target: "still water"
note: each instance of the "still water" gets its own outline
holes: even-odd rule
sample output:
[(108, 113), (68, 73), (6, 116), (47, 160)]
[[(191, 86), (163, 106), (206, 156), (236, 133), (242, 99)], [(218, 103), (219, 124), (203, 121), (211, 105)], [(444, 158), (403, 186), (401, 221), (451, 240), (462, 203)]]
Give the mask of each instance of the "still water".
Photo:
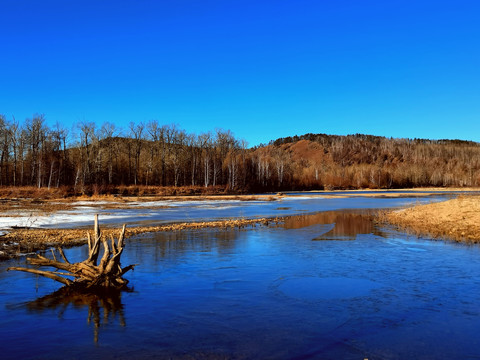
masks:
[[(23, 259), (0, 263), (0, 353), (2, 359), (53, 359), (58, 358), (121, 359), (144, 358), (215, 359), (457, 359), (480, 358), (480, 247), (414, 238), (374, 224), (371, 219), (372, 209), (355, 209), (311, 213), (289, 218), (283, 224), (245, 229), (201, 230), (151, 234), (129, 239), (122, 260), (123, 265), (139, 263), (135, 270), (127, 275), (133, 290), (119, 294), (107, 294), (101, 297), (59, 293), (60, 285), (50, 280), (19, 272), (5, 273), (5, 267), (25, 264)], [(69, 260), (79, 261), (87, 256), (87, 248), (68, 249)], [(384, 206), (383, 199), (377, 199), (378, 207)]]

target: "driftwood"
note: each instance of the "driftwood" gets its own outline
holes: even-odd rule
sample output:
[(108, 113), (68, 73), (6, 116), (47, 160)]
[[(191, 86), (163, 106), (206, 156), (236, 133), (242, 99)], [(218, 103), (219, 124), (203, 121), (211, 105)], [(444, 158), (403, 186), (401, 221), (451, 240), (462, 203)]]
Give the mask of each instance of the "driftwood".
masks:
[[(98, 223), (98, 215), (95, 215), (93, 240), (88, 232), (87, 234), (89, 253), (88, 258), (82, 262), (74, 263), (70, 263), (67, 259), (62, 249), (57, 248), (64, 262), (58, 261), (52, 251), (54, 259), (49, 259), (38, 254), (35, 258), (27, 258), (27, 262), (32, 265), (53, 267), (57, 271), (47, 271), (29, 268), (17, 267), (10, 267), (6, 270), (11, 270), (22, 271), (32, 273), (52, 279), (68, 286), (74, 286), (81, 289), (102, 288), (113, 288), (120, 289), (126, 286), (128, 281), (122, 277), (128, 271), (133, 269), (135, 265), (130, 265), (122, 268), (120, 262), (120, 258), (125, 245), (125, 234), (126, 226), (124, 224), (116, 243), (112, 235), (109, 243), (101, 233)], [(101, 244), (104, 250), (103, 255), (97, 266), (100, 250)], [(73, 280), (67, 278), (72, 276)]]

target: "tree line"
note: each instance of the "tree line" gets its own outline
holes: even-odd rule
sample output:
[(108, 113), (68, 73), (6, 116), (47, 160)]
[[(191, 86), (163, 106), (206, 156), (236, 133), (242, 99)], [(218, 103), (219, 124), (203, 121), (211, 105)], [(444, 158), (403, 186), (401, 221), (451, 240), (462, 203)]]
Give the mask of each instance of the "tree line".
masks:
[(290, 163), (289, 175), (292, 186), (300, 186), (300, 188), (316, 188), (320, 183), (325, 188), (335, 189), (356, 188), (400, 188), (433, 186), (438, 187), (478, 187), (480, 183), (480, 144), (472, 141), (452, 140), (407, 139), (391, 138), (359, 134), (343, 136), (320, 134), (308, 134), (272, 141), (268, 147), (290, 157), (284, 163)]
[(145, 186), (215, 188), (222, 191), (243, 192), (319, 189), (390, 188), (435, 186), (448, 187), (480, 186), (480, 145), (474, 142), (455, 140), (398, 139), (357, 134), (345, 136), (318, 134), (310, 134), (278, 139), (267, 144), (249, 148), (244, 140), (238, 139), (228, 130), (219, 129), (198, 134), (188, 133), (175, 124), (162, 124), (155, 119), (146, 123), (130, 123), (127, 129), (118, 128), (114, 123), (105, 122), (100, 126), (91, 122), (79, 122), (70, 130), (59, 124), (49, 127), (43, 115), (36, 115), (22, 122), (0, 115), (0, 186), (68, 187), (76, 193), (106, 192), (118, 186)]

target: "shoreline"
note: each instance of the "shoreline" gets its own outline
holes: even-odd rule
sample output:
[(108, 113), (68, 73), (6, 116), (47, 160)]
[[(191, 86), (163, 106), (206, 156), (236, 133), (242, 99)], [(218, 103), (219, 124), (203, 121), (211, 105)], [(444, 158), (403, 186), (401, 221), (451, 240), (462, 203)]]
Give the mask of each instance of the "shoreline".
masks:
[(86, 202), (93, 206), (98, 206), (102, 208), (128, 208), (130, 204), (141, 202), (169, 201), (275, 201), (287, 197), (308, 196), (315, 197), (334, 198), (354, 196), (371, 197), (401, 197), (410, 194), (417, 196), (427, 196), (445, 193), (452, 193), (456, 195), (470, 195), (467, 193), (480, 193), (480, 188), (410, 188), (406, 189), (365, 189), (343, 190), (326, 190), (294, 191), (271, 193), (227, 195), (228, 194), (204, 195), (129, 195), (125, 196), (121, 195), (103, 195), (64, 197), (59, 196), (45, 197), (10, 197), (0, 196), (0, 211), (4, 213), (3, 216), (15, 216), (7, 214), (14, 208), (16, 212), (26, 210), (38, 213), (47, 213), (62, 210), (68, 210), (77, 205), (78, 202)]
[(379, 222), (392, 225), (400, 230), (419, 237), (424, 236), (436, 239), (448, 240), (470, 244), (476, 244), (480, 243), (480, 196), (476, 195), (464, 195), (456, 198), (441, 202), (423, 205), (419, 205), (404, 209), (384, 212), (378, 215)]
[[(419, 236), (427, 236), (435, 239), (439, 238), (468, 243), (480, 243), (480, 195), (472, 194), (459, 194), (458, 197), (437, 203), (416, 206), (406, 209), (380, 212), (377, 216), (378, 223), (390, 224), (405, 232)], [(16, 217), (15, 212), (31, 211), (37, 214), (54, 212), (74, 208), (77, 202), (83, 202), (99, 208), (128, 208), (137, 202), (160, 201), (209, 201), (213, 200), (224, 201), (276, 201), (283, 198), (301, 196), (284, 193), (275, 194), (200, 196), (165, 197), (161, 196), (130, 197), (126, 198), (110, 197), (100, 197), (93, 199), (50, 199), (41, 201), (29, 199), (13, 199), (1, 202), (0, 207), (4, 217)], [(86, 235), (91, 229), (70, 229), (14, 228), (0, 236), (0, 260), (30, 254), (35, 251), (57, 246), (64, 246), (68, 247), (86, 244)], [(248, 226), (265, 225), (282, 221), (284, 216), (258, 219), (234, 219), (217, 221), (172, 223), (155, 226), (143, 226), (127, 227), (127, 236), (133, 236), (145, 233), (205, 228), (242, 228)], [(468, 192), (464, 190), (442, 189), (417, 189), (392, 190), (391, 195), (385, 190), (351, 190), (352, 194), (331, 195), (330, 191), (322, 191), (330, 194), (322, 195), (319, 191), (314, 195), (309, 192), (303, 192), (304, 196), (323, 198), (338, 198), (351, 196), (380, 197), (398, 197), (410, 194), (425, 197), (439, 193), (451, 193), (457, 191)], [(106, 236), (117, 233), (115, 228), (107, 228), (103, 231)], [(479, 189), (471, 189), (467, 191), (477, 193)]]
[[(44, 250), (55, 247), (67, 247), (80, 246), (87, 243), (87, 233), (93, 236), (93, 229), (47, 229), (31, 228), (29, 229), (15, 229), (1, 237), (3, 248), (0, 252), (0, 260), (4, 260), (31, 254), (40, 250)], [(191, 222), (173, 223), (155, 226), (138, 226), (126, 228), (126, 238), (148, 233), (188, 230), (211, 228), (234, 228), (241, 229), (247, 227), (254, 227), (258, 225), (267, 226), (270, 224), (277, 224), (284, 219), (279, 217), (265, 218), (254, 219), (240, 219), (218, 220), (203, 222)], [(114, 228), (106, 228), (102, 230), (102, 235), (108, 239), (112, 236), (116, 237), (120, 229)]]

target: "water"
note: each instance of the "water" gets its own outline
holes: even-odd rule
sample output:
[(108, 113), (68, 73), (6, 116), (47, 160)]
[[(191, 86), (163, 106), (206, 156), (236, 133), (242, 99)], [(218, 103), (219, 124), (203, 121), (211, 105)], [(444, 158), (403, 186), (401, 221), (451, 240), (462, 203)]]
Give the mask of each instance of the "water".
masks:
[[(283, 225), (245, 229), (209, 229), (145, 235), (129, 239), (122, 260), (122, 264), (139, 263), (135, 271), (128, 274), (132, 291), (98, 297), (85, 297), (55, 293), (61, 286), (51, 280), (17, 272), (6, 273), (3, 269), (16, 264), (23, 265), (24, 259), (0, 263), (0, 353), (3, 359), (33, 358), (38, 359), (67, 358), (118, 359), (129, 358), (232, 359), (270, 358), (275, 359), (463, 359), (480, 357), (480, 309), (478, 305), (480, 293), (480, 247), (414, 238), (373, 224), (370, 217), (371, 211), (354, 206), (355, 210), (332, 211), (289, 218)], [(88, 251), (82, 247), (66, 250), (70, 260), (82, 260)], [(376, 199), (378, 206), (383, 206), (386, 199)]]
[[(365, 197), (349, 192), (335, 192), (335, 197), (320, 197), (312, 193), (303, 193), (299, 196), (290, 196), (274, 201), (257, 200), (253, 201), (228, 200), (190, 201), (160, 201), (129, 203), (127, 208), (117, 208), (93, 206), (95, 202), (78, 202), (73, 209), (59, 211), (48, 214), (25, 213), (21, 214), (15, 213), (15, 217), (0, 216), (0, 229), (7, 229), (12, 226), (54, 228), (69, 228), (90, 227), (94, 214), (99, 214), (103, 226), (114, 226), (125, 223), (131, 226), (172, 223), (173, 222), (202, 221), (237, 218), (251, 218), (285, 216), (322, 211), (359, 208), (364, 209), (383, 207), (397, 207), (445, 200), (456, 193), (443, 193), (432, 196), (421, 196), (411, 193), (402, 194), (394, 193), (399, 197), (378, 199), (380, 197), (391, 196), (393, 191), (378, 191), (374, 192), (363, 192), (367, 195), (375, 195), (375, 197)], [(96, 202), (102, 206), (106, 203)]]

